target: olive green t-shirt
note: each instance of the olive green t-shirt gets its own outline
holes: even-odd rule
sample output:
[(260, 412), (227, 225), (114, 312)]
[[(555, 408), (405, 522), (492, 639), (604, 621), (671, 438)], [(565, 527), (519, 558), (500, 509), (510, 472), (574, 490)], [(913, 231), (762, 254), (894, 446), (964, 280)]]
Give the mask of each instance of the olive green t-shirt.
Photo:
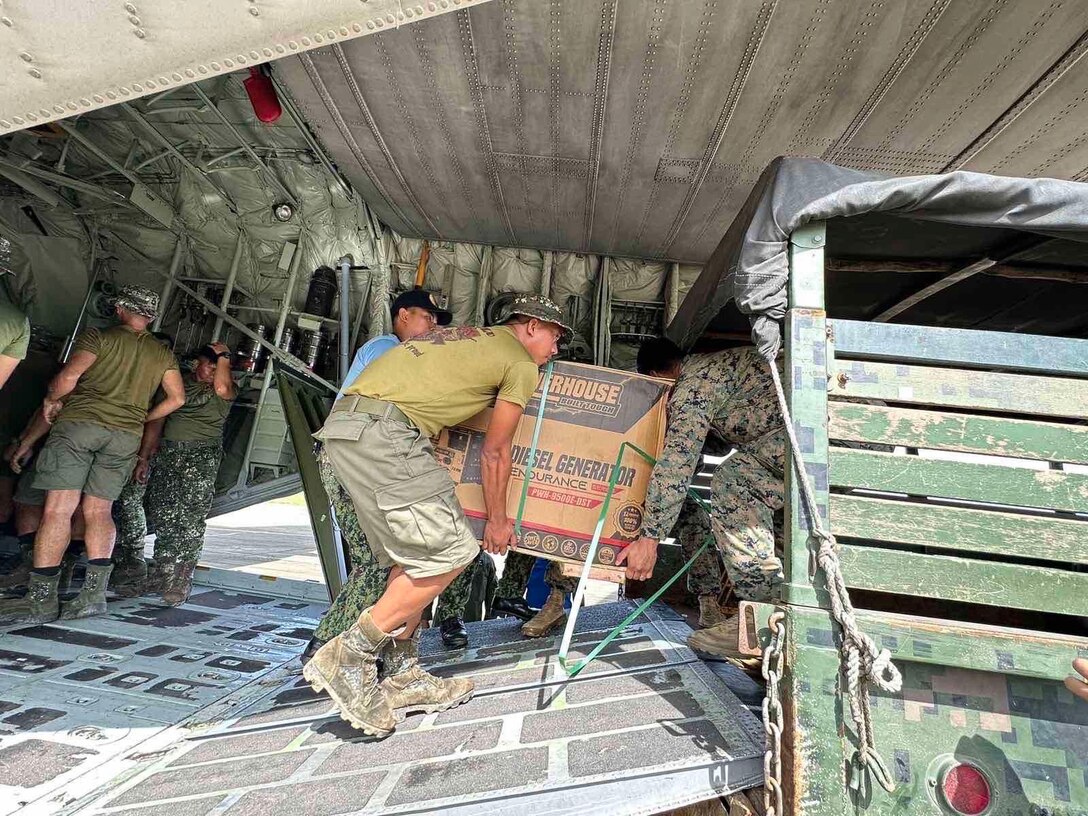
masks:
[(60, 418), (64, 420), (89, 422), (131, 433), (141, 434), (150, 402), (166, 371), (178, 369), (173, 353), (149, 332), (138, 332), (122, 324), (106, 330), (87, 329), (75, 341), (73, 351), (87, 351), (96, 355), (96, 359), (82, 376), (71, 394), (65, 399)]
[(22, 360), (26, 357), (30, 338), (30, 325), (26, 316), (10, 303), (0, 301), (0, 355)]
[(184, 376), (185, 393), (186, 399), (184, 405), (168, 416), (165, 425), (162, 436), (163, 440), (188, 442), (209, 441), (221, 441), (223, 428), (233, 401), (223, 399), (217, 395), (211, 383), (200, 383), (191, 373)]
[(345, 391), (345, 395), (360, 395), (393, 403), (425, 434), (432, 436), (473, 416), (491, 405), (496, 398), (524, 407), (536, 389), (539, 379), (539, 369), (510, 328), (500, 326), (489, 328), (459, 327), (439, 329), (399, 345), (372, 362)]

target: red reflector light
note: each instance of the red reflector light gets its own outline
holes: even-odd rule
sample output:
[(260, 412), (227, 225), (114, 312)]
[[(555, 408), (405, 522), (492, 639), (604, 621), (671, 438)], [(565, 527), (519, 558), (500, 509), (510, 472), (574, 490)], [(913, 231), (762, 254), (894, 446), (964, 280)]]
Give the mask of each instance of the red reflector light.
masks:
[(943, 793), (949, 806), (958, 813), (967, 816), (975, 816), (984, 812), (990, 804), (991, 798), (990, 786), (985, 776), (974, 766), (967, 764), (960, 764), (953, 767), (945, 774), (942, 785)]

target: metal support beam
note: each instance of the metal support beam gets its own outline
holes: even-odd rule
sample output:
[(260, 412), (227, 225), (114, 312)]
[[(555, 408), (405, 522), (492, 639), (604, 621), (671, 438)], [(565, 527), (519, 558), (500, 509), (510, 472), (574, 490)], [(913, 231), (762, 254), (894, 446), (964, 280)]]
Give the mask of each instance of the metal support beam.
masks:
[(143, 183), (136, 174), (110, 156), (90, 139), (79, 131), (75, 124), (64, 120), (55, 123), (65, 131), (78, 143), (113, 169), (133, 184), (143, 186)]
[(176, 243), (169, 270), (167, 279), (164, 283), (160, 295), (158, 314), (151, 325), (152, 332), (160, 329), (166, 312), (170, 303), (170, 298), (184, 258), (187, 240), (185, 236), (181, 235)]
[(339, 297), (340, 311), (339, 334), (338, 338), (339, 346), (339, 379), (342, 384), (345, 380), (350, 366), (350, 335), (349, 331), (350, 313), (350, 275), (352, 267), (351, 259), (345, 256), (340, 263), (340, 288)]
[(121, 107), (127, 115), (141, 127), (156, 142), (185, 167), (201, 178), (217, 192), (234, 215), (238, 214), (237, 207), (231, 198), (223, 188), (210, 178), (208, 174), (183, 155), (177, 147), (158, 131), (156, 127), (129, 103), (121, 103)]
[(989, 258), (984, 258), (952, 273), (900, 301), (873, 318), (874, 322), (886, 322), (902, 313), (935, 294), (996, 265), (997, 261)]
[(281, 106), (293, 120), (305, 140), (326, 170), (337, 182), (348, 200), (354, 200), (354, 190), (339, 172), (323, 148), (316, 140), (310, 131), (305, 119), (295, 105), (288, 91), (278, 80), (274, 72), (270, 72), (270, 76), (277, 93)]
[[(219, 307), (225, 315), (227, 311), (235, 285), (245, 244), (245, 233), (240, 231), (228, 275)], [(213, 343), (218, 341), (223, 327), (224, 320), (222, 316), (217, 316), (210, 341)]]
[(41, 179), (106, 201), (121, 206), (130, 207), (134, 206), (121, 194), (113, 190), (62, 174), (47, 170), (28, 163), (22, 164), (0, 158), (0, 166), (16, 170)]
[(197, 83), (190, 86), (222, 124), (229, 130), (246, 153), (259, 167), (269, 181), (285, 196), (288, 201), (297, 210), (299, 205), (296, 198), (272, 170), (249, 145), (248, 141), (242, 133), (227, 118), (212, 101)]

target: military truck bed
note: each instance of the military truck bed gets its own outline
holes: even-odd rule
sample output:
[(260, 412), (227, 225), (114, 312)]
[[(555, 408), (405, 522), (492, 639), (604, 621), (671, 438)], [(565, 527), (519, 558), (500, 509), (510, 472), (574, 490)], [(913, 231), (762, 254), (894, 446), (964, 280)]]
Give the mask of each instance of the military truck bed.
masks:
[[(466, 653), (445, 653), (436, 637), (424, 638), (427, 665), (436, 673), (469, 672), (477, 682), (477, 698), (447, 713), (409, 716), (395, 735), (380, 743), (361, 736), (337, 718), (327, 697), (315, 694), (301, 679), (297, 657), (324, 607), (320, 585), (204, 569), (191, 600), (174, 610), (142, 599), (111, 602), (108, 617), (0, 631), (0, 814), (170, 813), (174, 816), (373, 813), (655, 813), (761, 783), (763, 734), (756, 718), (720, 677), (722, 667), (705, 664), (683, 645), (690, 628), (665, 606), (655, 605), (577, 678), (567, 681), (556, 661), (557, 638), (526, 642), (511, 619), (469, 624), (473, 647)], [(631, 601), (586, 608), (579, 620), (574, 648), (587, 649), (631, 611)]]

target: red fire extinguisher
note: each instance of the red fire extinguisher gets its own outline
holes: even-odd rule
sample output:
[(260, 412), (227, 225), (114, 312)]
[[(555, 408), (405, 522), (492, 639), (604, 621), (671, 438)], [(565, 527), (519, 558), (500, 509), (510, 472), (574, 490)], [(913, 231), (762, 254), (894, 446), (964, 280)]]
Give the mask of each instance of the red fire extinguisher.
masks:
[(272, 123), (278, 120), (282, 114), (282, 110), (275, 87), (270, 76), (259, 67), (251, 67), (250, 76), (243, 82), (255, 114), (262, 123)]

